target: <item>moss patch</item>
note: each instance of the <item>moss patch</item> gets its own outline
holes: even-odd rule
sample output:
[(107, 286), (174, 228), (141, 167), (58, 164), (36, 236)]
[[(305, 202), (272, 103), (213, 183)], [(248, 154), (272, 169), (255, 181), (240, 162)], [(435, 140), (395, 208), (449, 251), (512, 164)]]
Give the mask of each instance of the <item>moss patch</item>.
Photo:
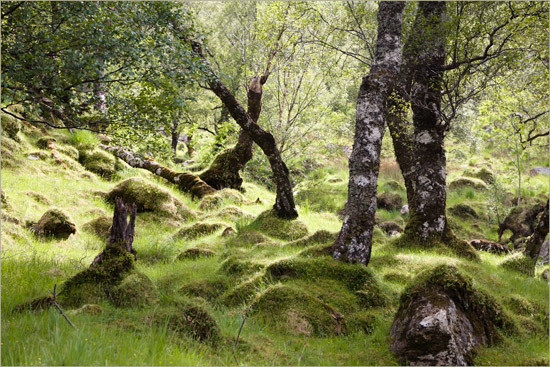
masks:
[(249, 213), (244, 211), (238, 207), (233, 205), (229, 205), (220, 210), (216, 215), (216, 216), (220, 218), (225, 219), (232, 221), (236, 221), (242, 217), (246, 217), (250, 218), (253, 216)]
[(287, 243), (288, 246), (305, 247), (316, 244), (323, 243), (333, 243), (336, 239), (339, 233), (334, 233), (324, 230), (320, 230), (307, 237)]
[(507, 269), (517, 271), (523, 274), (530, 276), (534, 276), (535, 272), (535, 264), (532, 259), (522, 253), (516, 253), (507, 257), (501, 264), (501, 266)]
[(82, 230), (92, 233), (96, 235), (101, 238), (108, 238), (110, 234), (110, 230), (112, 223), (112, 218), (105, 216), (101, 216), (86, 223), (82, 226)]
[(225, 277), (218, 277), (214, 279), (202, 279), (194, 281), (185, 285), (180, 288), (180, 292), (188, 296), (197, 297), (201, 297), (210, 302), (214, 301), (223, 293), (229, 288), (229, 280)]
[(175, 239), (181, 239), (192, 240), (201, 237), (209, 235), (224, 227), (224, 225), (219, 223), (212, 223), (198, 222), (191, 225), (185, 227), (179, 230), (174, 236)]
[(466, 188), (472, 188), (476, 190), (488, 190), (487, 184), (482, 180), (474, 178), (466, 177), (459, 177), (454, 180), (450, 183), (448, 187), (452, 190), (456, 190)]
[(46, 205), (50, 205), (52, 203), (51, 202), (45, 195), (32, 191), (26, 191), (25, 194), (36, 201), (42, 204)]
[(233, 237), (226, 243), (228, 247), (233, 246), (239, 247), (240, 246), (248, 246), (266, 242), (270, 241), (270, 239), (261, 233), (253, 230), (244, 230), (238, 232), (236, 236)]
[(295, 240), (303, 237), (308, 234), (308, 230), (306, 226), (302, 221), (295, 219), (294, 220), (282, 219), (277, 216), (275, 211), (273, 209), (262, 212), (250, 225), (250, 227), (255, 229), (268, 235), (268, 236), (285, 240)]
[(132, 177), (121, 182), (106, 195), (106, 200), (113, 204), (118, 196), (127, 204), (135, 203), (139, 212), (151, 211), (162, 215), (173, 216), (185, 219), (190, 219), (194, 216), (190, 209), (186, 206), (178, 199), (165, 189), (144, 179), (136, 177)]
[(116, 161), (114, 156), (100, 149), (95, 149), (93, 150), (84, 150), (80, 151), (79, 156), (79, 161), (87, 170), (99, 175), (107, 179), (111, 179), (116, 171)]
[(9, 138), (17, 140), (17, 135), (21, 129), (21, 124), (19, 120), (14, 117), (3, 112), (1, 112), (1, 120), (2, 136), (8, 136)]
[(53, 208), (44, 213), (38, 222), (34, 227), (34, 233), (39, 236), (50, 236), (55, 238), (66, 239), (72, 234), (76, 232), (76, 226), (68, 215), (59, 209)]
[(213, 251), (208, 249), (196, 248), (190, 248), (179, 254), (177, 258), (178, 260), (191, 259), (195, 259), (203, 257), (211, 257), (216, 255), (217, 254)]
[(377, 208), (381, 209), (392, 210), (396, 210), (402, 208), (402, 199), (400, 195), (396, 193), (386, 192), (381, 192), (377, 197)]
[(114, 304), (119, 307), (140, 307), (152, 304), (158, 302), (158, 293), (156, 287), (146, 275), (138, 272), (133, 272), (122, 279), (122, 281), (115, 287), (113, 289), (111, 293), (111, 299)]
[(219, 208), (225, 203), (242, 204), (244, 200), (244, 196), (238, 191), (233, 189), (225, 189), (214, 192), (216, 193), (204, 197), (199, 204), (199, 208), (202, 210), (214, 210)]
[(449, 213), (460, 218), (466, 219), (470, 218), (474, 218), (474, 219), (479, 217), (477, 213), (470, 205), (464, 204), (458, 204), (448, 209)]

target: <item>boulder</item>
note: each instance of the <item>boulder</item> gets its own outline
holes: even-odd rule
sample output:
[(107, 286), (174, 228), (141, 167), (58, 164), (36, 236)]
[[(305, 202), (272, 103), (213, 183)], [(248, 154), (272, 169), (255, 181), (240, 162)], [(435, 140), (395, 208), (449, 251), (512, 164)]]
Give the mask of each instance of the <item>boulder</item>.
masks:
[(510, 253), (510, 249), (508, 247), (497, 242), (492, 241), (483, 239), (474, 239), (469, 242), (476, 250), (480, 251), (484, 251), (496, 254), (506, 254)]
[(540, 175), (540, 174), (548, 176), (550, 175), (550, 167), (541, 166), (537, 166), (528, 171), (530, 176)]
[(377, 196), (377, 209), (396, 210), (401, 209), (402, 205), (402, 199), (400, 195), (396, 193), (383, 192)]
[(61, 239), (67, 239), (72, 234), (76, 232), (76, 226), (70, 217), (59, 209), (54, 208), (45, 212), (40, 219), (34, 226), (34, 233), (38, 236), (49, 236)]
[(194, 216), (189, 208), (167, 190), (142, 178), (132, 177), (121, 182), (106, 195), (106, 201), (113, 203), (118, 196), (127, 204), (135, 203), (137, 207), (137, 212), (145, 212), (150, 211), (162, 215), (174, 217), (181, 219), (188, 219)]
[(406, 288), (400, 299), (400, 305), (393, 322), (391, 330), (391, 349), (403, 364), (416, 365), (472, 365), (475, 349), (482, 345), (490, 345), (499, 339), (499, 329), (510, 328), (512, 324), (496, 301), (486, 294), (472, 287), (470, 279), (459, 273), (455, 266), (441, 265), (431, 270), (424, 271)]

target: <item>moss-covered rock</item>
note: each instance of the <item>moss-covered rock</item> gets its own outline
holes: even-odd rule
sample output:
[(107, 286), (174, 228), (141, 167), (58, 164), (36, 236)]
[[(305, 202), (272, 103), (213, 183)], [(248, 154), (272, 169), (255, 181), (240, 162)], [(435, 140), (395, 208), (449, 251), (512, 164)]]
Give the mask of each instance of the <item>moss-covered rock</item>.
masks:
[(83, 150), (79, 151), (79, 161), (87, 170), (99, 175), (107, 179), (111, 179), (116, 171), (116, 161), (115, 157), (111, 154), (103, 150), (99, 149), (92, 150)]
[(208, 311), (201, 306), (188, 303), (180, 303), (173, 306), (159, 310), (154, 317), (155, 323), (162, 327), (166, 326), (170, 330), (186, 335), (203, 342), (216, 343), (220, 340), (221, 332), (214, 318), (210, 315)]
[(174, 235), (174, 239), (181, 239), (192, 240), (201, 237), (209, 235), (224, 227), (224, 225), (220, 223), (214, 223), (198, 222), (191, 225), (186, 226), (182, 228)]
[(2, 168), (13, 168), (18, 166), (22, 164), (22, 162), (17, 156), (17, 154), (21, 149), (20, 145), (12, 139), (2, 135), (1, 140), (1, 160)]
[(386, 222), (379, 223), (378, 226), (381, 229), (387, 234), (389, 235), (393, 235), (398, 234), (403, 232), (403, 229), (400, 225), (393, 221), (384, 221)]
[(113, 303), (118, 307), (140, 307), (152, 304), (158, 302), (158, 292), (156, 287), (148, 277), (140, 272), (134, 271), (123, 278), (119, 284), (113, 288), (110, 296)]
[(252, 218), (252, 214), (249, 213), (244, 211), (238, 207), (233, 205), (228, 205), (219, 211), (216, 215), (216, 216), (220, 218), (225, 219), (232, 221), (236, 221), (241, 218), (245, 217), (250, 218)]
[(550, 269), (548, 268), (547, 268), (543, 270), (540, 275), (541, 279), (545, 280), (547, 283), (550, 279)]
[(67, 239), (71, 234), (76, 233), (76, 226), (71, 218), (65, 213), (59, 209), (53, 208), (44, 213), (38, 222), (34, 227), (34, 231), (35, 235), (48, 237), (49, 236), (62, 239)]
[(64, 154), (69, 157), (77, 161), (79, 160), (79, 151), (75, 148), (71, 146), (67, 145), (59, 145), (58, 144), (57, 149), (60, 153)]
[(190, 219), (194, 216), (190, 209), (182, 203), (179, 199), (174, 196), (167, 190), (142, 178), (132, 177), (121, 182), (110, 191), (106, 196), (106, 200), (113, 204), (118, 196), (127, 204), (135, 203), (137, 207), (137, 212), (144, 212), (151, 211), (157, 214), (185, 219)]
[(392, 342), (391, 349), (398, 356), (402, 363), (406, 362), (425, 365), (466, 365), (472, 363), (475, 348), (481, 345), (490, 345), (499, 339), (502, 330), (510, 331), (515, 329), (514, 324), (501, 307), (493, 298), (484, 292), (473, 287), (471, 278), (461, 274), (455, 266), (439, 265), (434, 268), (421, 272), (403, 292), (400, 298), (400, 304), (391, 329)]
[(251, 309), (252, 315), (270, 324), (284, 332), (296, 335), (319, 336), (340, 335), (346, 333), (346, 323), (344, 317), (337, 309), (301, 290), (285, 285), (279, 284), (270, 287), (258, 296), (252, 305)]
[(401, 209), (402, 205), (402, 199), (400, 195), (396, 193), (386, 192), (381, 192), (377, 197), (377, 208), (379, 209), (392, 210), (396, 210)]
[(287, 244), (288, 246), (305, 247), (316, 244), (324, 243), (333, 243), (336, 239), (339, 233), (335, 233), (324, 230), (319, 230), (311, 235), (304, 238), (298, 240), (292, 241)]
[(1, 112), (1, 126), (2, 130), (1, 134), (17, 141), (17, 135), (21, 129), (21, 124), (19, 120), (14, 117), (3, 112)]
[(478, 170), (474, 172), (473, 173), (473, 177), (479, 178), (480, 179), (486, 183), (489, 184), (493, 183), (495, 179), (495, 176), (493, 172), (489, 169), (485, 167), (483, 167)]
[(108, 238), (110, 234), (110, 230), (112, 223), (112, 218), (104, 215), (90, 221), (86, 223), (82, 226), (82, 230), (92, 233), (96, 235), (101, 238)]
[(254, 262), (246, 258), (239, 254), (235, 254), (230, 256), (222, 262), (219, 271), (236, 276), (241, 276), (245, 274), (251, 274), (261, 270), (264, 266), (260, 264)]
[(213, 251), (208, 249), (196, 248), (189, 248), (183, 252), (178, 255), (177, 258), (179, 260), (191, 259), (195, 259), (203, 257), (211, 257), (216, 255), (217, 254)]
[(220, 299), (221, 303), (229, 307), (233, 307), (245, 304), (249, 304), (256, 296), (260, 290), (263, 278), (261, 274), (257, 274), (234, 287), (229, 289), (221, 295)]
[(462, 204), (457, 204), (454, 206), (448, 209), (449, 213), (460, 218), (466, 219), (471, 218), (479, 218), (479, 217), (477, 213), (470, 205), (461, 203)]
[(530, 276), (534, 276), (535, 272), (535, 265), (534, 261), (523, 253), (516, 253), (507, 257), (501, 264), (502, 267), (511, 270), (517, 271), (523, 274)]
[(476, 190), (488, 190), (487, 184), (482, 180), (476, 178), (464, 177), (459, 177), (454, 180), (448, 185), (449, 189), (456, 190), (466, 188), (472, 188)]
[(181, 287), (179, 291), (183, 294), (194, 297), (200, 297), (210, 302), (213, 302), (222, 294), (229, 289), (229, 280), (225, 277), (218, 277), (213, 279), (202, 279), (194, 281), (185, 285)]
[(213, 210), (217, 209), (223, 205), (228, 203), (235, 204), (239, 205), (243, 203), (244, 197), (239, 191), (232, 189), (225, 189), (217, 191), (213, 194), (205, 196), (199, 203), (199, 208), (202, 210)]
[(544, 203), (538, 203), (532, 206), (526, 205), (522, 205), (514, 208), (506, 217), (499, 227), (498, 231), (499, 237), (507, 230), (511, 230), (512, 234), (509, 240), (516, 246), (515, 241), (520, 238), (530, 236), (534, 231), (537, 222), (537, 217), (544, 209)]
[(301, 221), (297, 219), (290, 220), (279, 218), (274, 210), (272, 209), (262, 212), (250, 225), (250, 227), (255, 229), (268, 235), (268, 236), (285, 240), (295, 240), (303, 237), (308, 234), (308, 230), (305, 224)]
[(233, 247), (248, 246), (271, 241), (270, 239), (261, 233), (253, 230), (241, 230), (226, 243), (228, 247)]

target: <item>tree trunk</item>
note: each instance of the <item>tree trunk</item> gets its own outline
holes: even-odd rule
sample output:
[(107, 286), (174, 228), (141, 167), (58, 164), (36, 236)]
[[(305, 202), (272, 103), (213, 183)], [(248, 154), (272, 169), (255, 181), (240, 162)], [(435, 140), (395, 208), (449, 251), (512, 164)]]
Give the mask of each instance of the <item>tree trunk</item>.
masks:
[(364, 77), (359, 92), (357, 102), (355, 135), (353, 149), (349, 162), (350, 168), (348, 191), (348, 198), (345, 215), (340, 233), (332, 248), (334, 258), (346, 261), (355, 262), (367, 265), (370, 259), (372, 244), (372, 237), (375, 220), (377, 182), (379, 170), (381, 145), (385, 128), (384, 123), (387, 116), (387, 101), (398, 73), (401, 60), (401, 28), (402, 14), (404, 6), (404, 2), (380, 2), (378, 14), (378, 32), (374, 64), (371, 69), (368, 76)]
[(446, 209), (446, 159), (444, 147), (444, 137), (446, 127), (441, 120), (441, 84), (445, 59), (445, 35), (443, 27), (443, 21), (445, 14), (446, 2), (420, 2), (417, 15), (421, 20), (417, 24), (423, 25), (414, 31), (416, 60), (412, 69), (414, 73), (411, 98), (411, 105), (413, 112), (414, 136), (413, 146), (415, 191), (413, 205), (414, 210), (407, 225), (406, 233), (423, 241), (434, 236), (440, 240), (447, 229)]
[[(211, 186), (216, 189), (230, 188), (237, 189), (241, 189), (242, 179), (239, 173), (253, 156), (253, 140), (245, 130), (241, 127), (237, 144), (232, 148), (227, 149), (217, 155), (207, 171), (201, 174), (200, 178)], [(247, 95), (248, 99), (248, 114), (253, 121), (257, 124), (261, 110), (262, 86), (266, 80), (256, 76), (251, 79)]]
[(177, 130), (179, 125), (177, 121), (173, 121), (172, 125), (171, 134), (171, 146), (173, 153), (173, 158), (177, 158), (177, 148), (180, 134)]
[[(125, 205), (121, 198), (116, 198), (115, 207), (113, 217), (113, 221), (110, 232), (110, 237), (107, 244), (107, 247), (112, 246), (119, 246), (124, 250), (134, 255), (134, 259), (137, 260), (137, 253), (132, 247), (135, 231), (135, 220), (137, 208), (135, 202), (130, 206)], [(91, 265), (92, 268), (102, 263), (105, 252), (103, 251), (95, 257)], [(127, 223), (127, 217), (130, 213), (130, 219)]]
[(533, 259), (535, 265), (545, 238), (549, 232), (549, 201), (547, 201), (545, 208), (537, 226), (533, 234), (529, 238), (526, 245), (525, 252), (526, 255)]
[(214, 193), (216, 190), (203, 181), (197, 176), (193, 174), (185, 172), (177, 172), (158, 163), (152, 159), (139, 157), (136, 153), (131, 152), (120, 147), (112, 147), (102, 144), (98, 144), (99, 147), (114, 154), (134, 168), (140, 168), (145, 169), (163, 178), (176, 185), (181, 191), (191, 193), (193, 197), (201, 198), (207, 195)]
[(276, 201), (273, 207), (279, 217), (284, 218), (295, 218), (299, 215), (296, 210), (288, 168), (282, 159), (274, 138), (271, 134), (260, 127), (245, 110), (226, 86), (212, 70), (208, 61), (204, 55), (201, 44), (195, 41), (189, 39), (186, 35), (182, 35), (184, 40), (190, 43), (193, 50), (202, 60), (207, 74), (209, 87), (218, 97), (227, 108), (230, 114), (239, 125), (262, 150), (269, 160), (277, 190), (276, 197)]

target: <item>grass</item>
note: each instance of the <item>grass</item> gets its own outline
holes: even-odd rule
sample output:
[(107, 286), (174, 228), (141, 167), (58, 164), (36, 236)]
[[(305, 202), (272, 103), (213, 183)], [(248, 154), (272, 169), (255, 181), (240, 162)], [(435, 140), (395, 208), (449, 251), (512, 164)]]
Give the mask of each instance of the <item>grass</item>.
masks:
[[(7, 193), (9, 208), (5, 213), (20, 220), (22, 224), (2, 223), (1, 314), (2, 347), (1, 356), (4, 365), (235, 365), (232, 349), (245, 310), (258, 295), (275, 286), (284, 285), (299, 289), (308, 296), (320, 297), (341, 313), (350, 325), (353, 313), (366, 313), (374, 320), (371, 330), (353, 329), (342, 335), (320, 336), (288, 333), (259, 317), (252, 315), (246, 321), (236, 353), (239, 363), (249, 365), (398, 365), (390, 350), (390, 330), (400, 294), (420, 271), (441, 264), (452, 264), (474, 278), (474, 286), (491, 294), (510, 314), (518, 327), (518, 334), (505, 335), (502, 343), (479, 349), (475, 362), (482, 365), (503, 365), (548, 364), (548, 285), (538, 277), (529, 277), (500, 266), (504, 257), (481, 252), (479, 263), (420, 249), (394, 249), (387, 235), (376, 232), (370, 269), (386, 302), (384, 306), (362, 307), (343, 282), (318, 273), (315, 279), (268, 276), (265, 269), (282, 260), (305, 259), (299, 254), (308, 248), (324, 245), (284, 246), (290, 241), (273, 238), (261, 243), (247, 244), (220, 236), (221, 230), (192, 240), (176, 239), (172, 236), (182, 227), (198, 221), (227, 222), (240, 234), (253, 229), (253, 218), (243, 218), (232, 221), (216, 217), (217, 210), (202, 213), (208, 217), (185, 223), (158, 217), (150, 213), (138, 213), (134, 246), (138, 253), (137, 269), (151, 279), (159, 291), (159, 303), (147, 308), (117, 308), (106, 301), (100, 304), (103, 310), (100, 315), (78, 314), (70, 317), (79, 329), (73, 330), (54, 309), (38, 312), (12, 313), (13, 307), (34, 297), (48, 294), (53, 287), (86, 267), (104, 245), (104, 239), (80, 230), (83, 224), (101, 215), (111, 215), (113, 208), (94, 192), (106, 192), (125, 178), (139, 176), (161, 185), (192, 210), (200, 212), (199, 203), (150, 173), (134, 169), (122, 170), (116, 180), (109, 182), (99, 178), (77, 179), (84, 169), (68, 170), (60, 169), (53, 160), (25, 160), (28, 151), (36, 150), (34, 138), (22, 136), (30, 145), (21, 152), (22, 166), (2, 170), (2, 189)], [(335, 210), (344, 206), (347, 190), (347, 171), (332, 168), (308, 174), (304, 187), (323, 187), (338, 190), (337, 201), (305, 201), (298, 205), (299, 218), (312, 234), (319, 230), (337, 233), (342, 223)], [(181, 299), (204, 304), (220, 328), (222, 337), (217, 346), (199, 342), (188, 335), (172, 331), (165, 325), (153, 323), (150, 315)], [(33, 191), (47, 197), (51, 204), (69, 212), (78, 228), (77, 233), (65, 241), (36, 239), (24, 226), (25, 221), (35, 221), (50, 207), (29, 197), (26, 191)], [(496, 239), (496, 229), (487, 207), (487, 194), (469, 189), (448, 192), (448, 206), (464, 203), (473, 207), (480, 216), (479, 220), (451, 218), (463, 228), (458, 234), (466, 238), (476, 231), (489, 239)], [(227, 282), (228, 292), (248, 282), (253, 292), (247, 300), (227, 306), (222, 301), (224, 293), (210, 302), (183, 294), (181, 288), (192, 283), (220, 280)], [(247, 181), (245, 185), (245, 200), (240, 208), (256, 217), (273, 206), (274, 193), (259, 185)], [(176, 260), (178, 253), (194, 247), (215, 251), (214, 257)], [(525, 193), (530, 197), (548, 193), (543, 179), (535, 177), (525, 180), (533, 184)], [(395, 165), (386, 162), (381, 172), (380, 188), (388, 181), (399, 180)], [(253, 270), (229, 274), (221, 265), (229, 259), (236, 259)], [(511, 297), (529, 301), (535, 311), (526, 317), (510, 304)], [(407, 220), (397, 211), (377, 211), (379, 221), (391, 220), (403, 225)], [(450, 172), (450, 176), (459, 177), (465, 166), (458, 164)], [(526, 318), (536, 325), (535, 331), (530, 330)], [(222, 200), (220, 209), (234, 203)], [(398, 193), (405, 199), (405, 191), (398, 189)], [(477, 159), (471, 162), (480, 165), (484, 161)]]

